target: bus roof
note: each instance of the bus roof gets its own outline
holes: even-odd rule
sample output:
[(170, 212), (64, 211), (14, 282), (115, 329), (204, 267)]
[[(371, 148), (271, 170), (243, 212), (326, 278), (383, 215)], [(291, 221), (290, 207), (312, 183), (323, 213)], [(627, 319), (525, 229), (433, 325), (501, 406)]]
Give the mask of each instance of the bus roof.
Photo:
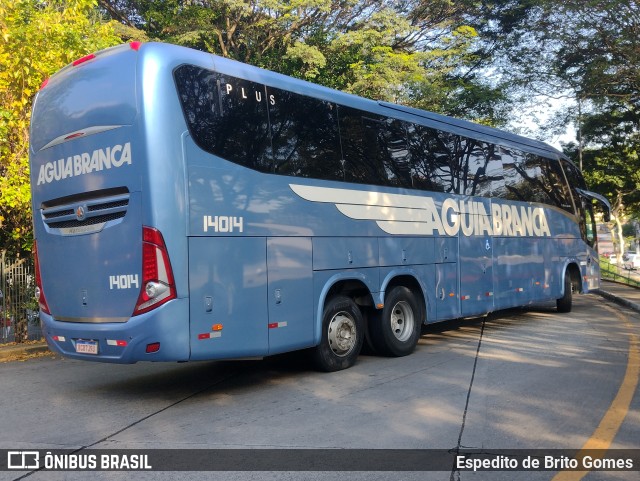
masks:
[[(418, 124), (470, 138), (520, 150), (556, 160), (561, 158), (569, 160), (562, 152), (544, 142), (476, 123), (402, 105), (368, 99), (274, 72), (208, 53), (170, 44), (152, 42), (141, 44), (134, 42), (130, 46), (141, 55), (152, 60), (151, 64), (163, 65), (172, 68), (188, 63), (207, 69), (212, 69), (224, 74), (260, 83), (270, 87), (282, 89), (349, 107)], [(122, 45), (95, 54), (100, 55), (117, 51)], [(62, 73), (72, 67), (74, 62), (60, 71), (53, 77), (60, 77)]]

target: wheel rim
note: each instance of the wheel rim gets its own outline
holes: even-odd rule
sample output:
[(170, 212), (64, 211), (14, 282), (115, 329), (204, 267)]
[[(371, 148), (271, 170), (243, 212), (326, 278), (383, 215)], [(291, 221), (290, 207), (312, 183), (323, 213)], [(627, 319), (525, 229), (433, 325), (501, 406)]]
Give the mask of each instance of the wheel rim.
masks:
[(414, 329), (415, 319), (414, 313), (407, 301), (400, 301), (395, 304), (391, 312), (390, 324), (393, 335), (401, 342), (406, 342), (412, 335)]
[(353, 349), (357, 341), (357, 334), (356, 323), (352, 316), (345, 312), (341, 311), (333, 316), (328, 326), (328, 339), (330, 348), (336, 356), (343, 357), (348, 355)]

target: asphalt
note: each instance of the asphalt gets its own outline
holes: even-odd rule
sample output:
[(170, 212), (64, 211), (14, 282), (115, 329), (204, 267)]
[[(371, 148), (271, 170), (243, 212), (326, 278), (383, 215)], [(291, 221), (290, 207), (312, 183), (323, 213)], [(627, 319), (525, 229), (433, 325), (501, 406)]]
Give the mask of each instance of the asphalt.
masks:
[[(636, 311), (640, 313), (640, 289), (623, 284), (603, 280), (601, 283), (601, 288), (590, 292), (601, 296), (622, 306)], [(24, 344), (26, 345), (0, 345), (0, 361), (8, 359), (18, 359), (28, 357), (36, 354), (45, 353), (49, 351), (47, 344), (43, 342)]]

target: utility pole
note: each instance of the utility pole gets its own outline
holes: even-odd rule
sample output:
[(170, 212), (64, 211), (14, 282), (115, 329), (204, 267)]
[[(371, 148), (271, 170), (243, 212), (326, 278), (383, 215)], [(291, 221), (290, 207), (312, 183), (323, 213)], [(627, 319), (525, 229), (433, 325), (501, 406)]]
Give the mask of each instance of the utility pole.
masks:
[(583, 150), (582, 127), (581, 128), (582, 121), (582, 115), (581, 98), (579, 94), (577, 97), (578, 109), (577, 130), (578, 144), (579, 166), (581, 172), (583, 168)]

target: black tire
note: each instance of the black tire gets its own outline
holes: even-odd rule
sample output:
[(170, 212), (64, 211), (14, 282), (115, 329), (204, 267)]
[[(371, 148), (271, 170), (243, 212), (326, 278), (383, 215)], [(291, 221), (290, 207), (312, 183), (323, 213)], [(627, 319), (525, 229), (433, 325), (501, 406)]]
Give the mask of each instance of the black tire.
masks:
[(558, 313), (567, 313), (571, 312), (572, 308), (572, 303), (573, 285), (570, 272), (568, 270), (565, 272), (564, 283), (564, 293), (562, 297), (556, 300), (557, 308)]
[(382, 355), (398, 357), (410, 354), (414, 351), (421, 334), (422, 314), (422, 307), (411, 290), (403, 286), (395, 286), (385, 297), (384, 308), (371, 317), (369, 329), (372, 344), (376, 351)]
[(322, 371), (331, 372), (348, 368), (354, 365), (362, 347), (364, 336), (364, 323), (362, 313), (354, 300), (345, 296), (336, 296), (327, 302), (323, 313), (322, 326), (322, 335), (320, 344), (313, 349), (313, 360), (317, 368)]
[(379, 354), (375, 348), (371, 340), (370, 328), (372, 316), (375, 316), (377, 311), (374, 307), (370, 307), (362, 310), (363, 317), (364, 323), (364, 340), (363, 345), (361, 351), (361, 355), (377, 355)]

